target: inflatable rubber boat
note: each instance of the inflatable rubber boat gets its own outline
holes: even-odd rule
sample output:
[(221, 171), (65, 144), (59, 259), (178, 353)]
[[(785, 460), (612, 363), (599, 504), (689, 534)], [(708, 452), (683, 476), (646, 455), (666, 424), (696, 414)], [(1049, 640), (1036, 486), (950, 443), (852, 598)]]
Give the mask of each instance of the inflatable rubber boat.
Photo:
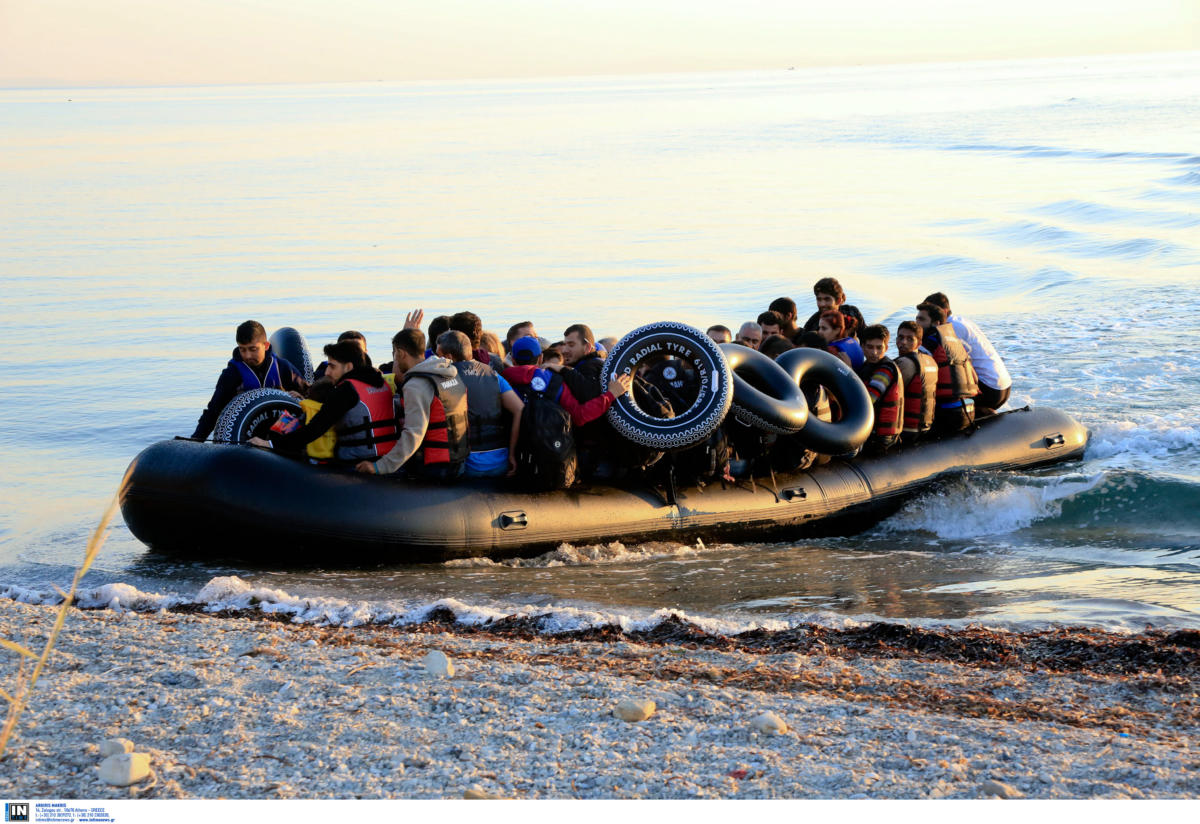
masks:
[[(475, 556), (531, 556), (566, 543), (669, 541), (778, 541), (819, 534), (850, 534), (867, 529), (943, 477), (965, 471), (1025, 469), (1081, 457), (1089, 436), (1085, 428), (1064, 412), (1026, 408), (984, 419), (970, 432), (926, 442), (867, 459), (835, 459), (815, 470), (707, 482), (680, 489), (672, 480), (666, 488), (642, 481), (619, 487), (598, 485), (531, 494), (506, 481), (462, 481), (450, 486), (435, 486), (308, 463), (244, 443), (287, 411), (299, 411), (298, 402), (278, 389), (256, 389), (237, 396), (220, 415), (212, 443), (178, 439), (152, 444), (134, 460), (121, 506), (125, 521), (134, 536), (154, 549), (244, 559), (289, 560), (301, 557), (347, 562), (423, 563)], [(658, 373), (670, 379), (689, 375), (691, 389), (676, 397), (671, 417), (656, 417), (639, 408), (636, 391), (622, 396), (607, 412), (613, 431), (637, 445), (670, 454), (706, 441), (731, 414), (743, 425), (779, 435), (793, 435), (821, 454), (850, 454), (869, 437), (873, 424), (872, 404), (861, 381), (834, 356), (812, 348), (787, 351), (774, 360), (746, 347), (714, 343), (697, 329), (664, 321), (638, 328), (621, 340), (605, 360), (601, 386), (613, 375)], [(274, 348), (311, 376), (312, 362), (302, 335), (286, 326), (271, 337)], [(836, 424), (810, 415), (804, 390), (821, 385), (843, 410)]]
[(668, 541), (777, 541), (822, 534), (851, 534), (869, 528), (941, 477), (962, 471), (1024, 469), (1081, 457), (1087, 440), (1087, 431), (1068, 415), (1052, 409), (1021, 409), (982, 421), (975, 432), (923, 444), (875, 459), (833, 461), (815, 471), (746, 479), (678, 490), (673, 504), (659, 489), (597, 487), (531, 494), (507, 490), (501, 484), (463, 481), (452, 486), (422, 486), (402, 480), (310, 466), (256, 447), (175, 440), (155, 443), (137, 457), (121, 510), (132, 534), (155, 549), (231, 557), (288, 559), (301, 556), (348, 561), (370, 560), (401, 564), (442, 561), (455, 558), (529, 556), (568, 543)]

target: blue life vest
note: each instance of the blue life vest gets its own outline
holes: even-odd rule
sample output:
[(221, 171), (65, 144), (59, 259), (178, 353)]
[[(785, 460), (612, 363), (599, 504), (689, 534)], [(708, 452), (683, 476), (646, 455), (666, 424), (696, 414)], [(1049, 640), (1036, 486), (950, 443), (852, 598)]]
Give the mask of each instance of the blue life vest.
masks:
[(277, 357), (272, 353), (268, 353), (270, 364), (264, 380), (260, 381), (255, 371), (242, 361), (237, 359), (231, 359), (229, 363), (238, 369), (242, 378), (242, 385), (239, 392), (243, 392), (261, 388), (270, 388), (283, 389)]
[(848, 337), (834, 341), (829, 344), (829, 349), (843, 352), (850, 360), (852, 368), (856, 370), (865, 362), (865, 356), (857, 339), (852, 337)]

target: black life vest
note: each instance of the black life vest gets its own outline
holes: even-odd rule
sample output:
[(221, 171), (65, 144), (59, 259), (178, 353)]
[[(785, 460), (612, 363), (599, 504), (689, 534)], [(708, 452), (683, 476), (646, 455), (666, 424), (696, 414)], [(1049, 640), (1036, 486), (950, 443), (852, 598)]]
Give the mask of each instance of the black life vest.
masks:
[(500, 387), (496, 371), (477, 360), (454, 362), (454, 366), (466, 388), (468, 411), (468, 438), (471, 452), (481, 452), (507, 448), (509, 440), (509, 428), (504, 425), (504, 412), (500, 399)]
[(419, 448), (424, 465), (458, 464), (466, 461), (470, 451), (468, 436), (468, 412), (466, 388), (458, 376), (448, 378), (425, 372), (409, 372), (401, 381), (397, 398), (403, 414), (403, 386), (410, 380), (419, 378), (430, 380), (434, 393), (429, 412), (429, 421), (425, 435)]

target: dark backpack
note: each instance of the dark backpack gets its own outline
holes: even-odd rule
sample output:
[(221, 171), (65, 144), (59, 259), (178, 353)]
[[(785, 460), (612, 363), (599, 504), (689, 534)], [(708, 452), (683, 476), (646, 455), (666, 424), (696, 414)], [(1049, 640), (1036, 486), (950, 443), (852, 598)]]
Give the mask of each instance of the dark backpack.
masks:
[[(525, 405), (521, 418), (517, 451), (518, 475), (524, 482), (536, 490), (547, 491), (567, 488), (574, 484), (578, 462), (570, 415), (556, 400), (564, 382), (557, 373), (542, 390), (538, 390), (532, 384), (522, 390)], [(540, 383), (540, 378), (535, 375), (534, 382)]]

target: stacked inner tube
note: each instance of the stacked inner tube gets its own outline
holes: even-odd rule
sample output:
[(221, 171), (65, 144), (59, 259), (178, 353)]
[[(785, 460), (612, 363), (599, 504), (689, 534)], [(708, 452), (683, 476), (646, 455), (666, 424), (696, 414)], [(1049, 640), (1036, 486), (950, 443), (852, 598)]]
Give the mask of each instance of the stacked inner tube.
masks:
[(869, 438), (874, 426), (874, 412), (872, 402), (865, 386), (855, 373), (838, 358), (827, 351), (809, 348), (796, 348), (782, 353), (774, 363), (799, 387), (816, 384), (824, 387), (838, 402), (842, 411), (841, 420), (830, 423), (811, 414), (798, 437), (809, 448), (821, 454), (836, 455), (848, 453), (857, 449)]
[[(624, 336), (609, 353), (600, 377), (604, 386), (614, 375), (644, 373), (648, 379), (662, 387), (673, 403), (674, 417), (664, 418), (649, 415), (638, 406), (635, 393), (626, 393), (609, 408), (608, 420), (620, 434), (637, 444), (666, 451), (679, 450), (707, 440), (731, 410), (741, 422), (775, 434), (794, 435), (807, 447), (822, 454), (837, 455), (853, 452), (869, 438), (874, 422), (872, 403), (863, 382), (834, 355), (820, 350), (802, 348), (785, 351), (776, 362), (756, 350), (736, 344), (717, 344), (696, 328), (672, 321), (644, 325)], [(843, 417), (832, 424), (810, 414), (804, 387), (820, 384), (837, 399)]]
[(272, 334), (269, 339), (271, 349), (276, 356), (284, 358), (292, 364), (304, 378), (306, 382), (311, 383), (314, 377), (314, 365), (304, 336), (297, 329), (290, 327), (281, 327)]
[[(799, 348), (782, 353), (775, 361), (759, 352), (737, 344), (720, 344), (734, 372), (734, 414), (743, 422), (769, 432), (787, 435), (795, 434), (804, 445), (820, 454), (837, 455), (853, 452), (868, 439), (874, 424), (874, 415), (871, 400), (861, 380), (834, 355), (817, 349)], [(840, 421), (829, 423), (810, 414), (802, 387), (813, 384), (824, 386), (837, 400), (843, 413)]]

